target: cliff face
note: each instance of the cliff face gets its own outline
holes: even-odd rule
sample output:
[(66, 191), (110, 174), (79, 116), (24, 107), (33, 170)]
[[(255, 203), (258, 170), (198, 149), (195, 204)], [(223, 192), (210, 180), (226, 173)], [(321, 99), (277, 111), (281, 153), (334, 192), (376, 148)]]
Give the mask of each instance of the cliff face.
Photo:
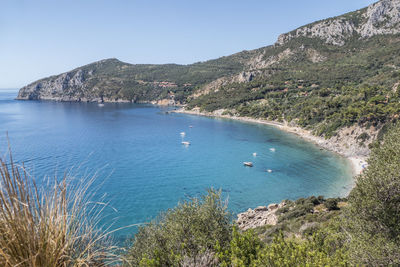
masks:
[(74, 73), (68, 72), (69, 73), (64, 73), (58, 76), (47, 79), (44, 79), (28, 85), (22, 88), (19, 92), (17, 99), (26, 100), (38, 100), (42, 99), (44, 100), (67, 101), (80, 101), (91, 100), (93, 101), (98, 100), (98, 96), (84, 95), (85, 81), (93, 74), (90, 72), (85, 73), (81, 70), (79, 70)]
[(105, 79), (109, 83), (116, 83), (115, 79), (110, 79), (105, 75), (111, 70), (119, 70), (130, 65), (114, 59), (106, 59), (73, 70), (65, 73), (36, 81), (20, 89), (17, 99), (24, 100), (42, 100), (65, 101), (119, 101), (118, 97), (110, 98), (110, 94), (100, 88)]
[(351, 37), (362, 38), (369, 38), (376, 35), (385, 34), (395, 34), (400, 33), (400, 0), (381, 0), (365, 9), (334, 18), (329, 19), (307, 25), (289, 33), (280, 35), (277, 42), (278, 45), (283, 45), (295, 38), (301, 37), (314, 38), (318, 38), (324, 41), (328, 44), (343, 46)]

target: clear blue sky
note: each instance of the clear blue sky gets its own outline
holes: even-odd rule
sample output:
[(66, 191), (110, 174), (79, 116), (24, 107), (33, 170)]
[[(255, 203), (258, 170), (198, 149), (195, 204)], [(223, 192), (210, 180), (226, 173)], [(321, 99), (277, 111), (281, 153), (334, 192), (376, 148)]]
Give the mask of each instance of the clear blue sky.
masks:
[(178, 63), (185, 64), (201, 61), (273, 44), (280, 33), (287, 32), (305, 24), (321, 19), (337, 15), (364, 7), (376, 1), (373, 0), (335, 0), (331, 1), (311, 0), (204, 0), (200, 1), (182, 0), (125, 0), (0, 0), (0, 88), (16, 88), (43, 77), (60, 73), (97, 60), (114, 57), (129, 63)]

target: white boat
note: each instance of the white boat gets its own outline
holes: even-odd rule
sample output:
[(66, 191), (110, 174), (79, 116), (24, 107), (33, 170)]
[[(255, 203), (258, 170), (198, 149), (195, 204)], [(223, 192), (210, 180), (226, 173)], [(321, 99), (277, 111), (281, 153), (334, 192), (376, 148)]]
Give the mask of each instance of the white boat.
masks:
[(186, 146), (190, 145), (190, 142), (186, 141), (182, 141), (182, 144)]
[(277, 150), (275, 148), (271, 148), (269, 149), (271, 152), (275, 152)]
[(272, 170), (270, 169), (267, 170), (268, 173), (272, 173)]
[(191, 126), (190, 124), (189, 128), (193, 128), (192, 124)]
[(100, 107), (104, 107), (104, 104), (103, 103), (99, 103), (98, 106)]
[(256, 151), (255, 153), (254, 151), (253, 156), (256, 157), (257, 155)]
[(186, 133), (185, 132), (181, 132), (180, 134), (181, 136), (185, 136)]
[(253, 167), (253, 163), (251, 162), (243, 162), (244, 166), (251, 167)]

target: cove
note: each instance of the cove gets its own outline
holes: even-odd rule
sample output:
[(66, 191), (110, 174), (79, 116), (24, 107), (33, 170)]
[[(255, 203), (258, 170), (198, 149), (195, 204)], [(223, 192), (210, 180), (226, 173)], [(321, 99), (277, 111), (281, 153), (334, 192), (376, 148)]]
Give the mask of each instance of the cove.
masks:
[[(71, 170), (76, 177), (97, 175), (96, 183), (101, 184), (98, 195), (105, 195), (114, 209), (107, 208), (105, 212), (109, 221), (116, 221), (113, 228), (150, 221), (161, 211), (174, 207), (179, 200), (204, 194), (209, 187), (220, 188), (229, 202), (229, 209), (234, 213), (286, 199), (322, 195), (326, 197), (345, 196), (352, 186), (351, 167), (347, 160), (333, 153), (320, 149), (315, 145), (296, 136), (282, 131), (271, 126), (183, 114), (167, 113), (168, 109), (147, 105), (120, 103), (107, 103), (101, 108), (95, 103), (69, 103), (14, 100), (16, 91), (2, 91), (0, 95), (0, 152), (4, 156), (7, 150), (6, 131), (9, 136), (14, 158), (17, 162), (24, 162), (29, 172), (40, 184), (46, 175), (61, 177), (66, 170)], [(135, 227), (118, 232), (117, 236), (123, 238), (137, 231)], [(249, 168), (243, 166), (243, 161), (252, 161), (255, 167)], [(189, 146), (181, 145), (182, 140), (191, 142)], [(184, 139), (179, 133), (185, 132)]]

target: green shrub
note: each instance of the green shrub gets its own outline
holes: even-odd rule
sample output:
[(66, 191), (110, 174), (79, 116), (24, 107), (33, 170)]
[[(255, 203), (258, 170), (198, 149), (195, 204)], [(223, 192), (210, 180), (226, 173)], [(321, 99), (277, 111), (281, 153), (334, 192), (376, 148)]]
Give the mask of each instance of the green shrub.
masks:
[(221, 247), (218, 247), (219, 251), (218, 256), (219, 256), (220, 266), (249, 266), (253, 263), (264, 244), (255, 234), (253, 230), (249, 230), (243, 233), (238, 232), (237, 228), (233, 228), (232, 239), (229, 245), (228, 249), (223, 250)]
[(351, 238), (350, 254), (354, 263), (359, 263), (371, 266), (396, 266), (400, 265), (400, 124), (398, 123), (388, 131), (380, 145), (374, 147), (369, 160), (369, 165), (365, 172), (357, 179), (356, 187), (352, 191), (349, 197), (349, 206), (345, 213), (346, 224), (347, 230)]
[(333, 210), (337, 210), (339, 209), (337, 205), (338, 205), (338, 200), (333, 198), (331, 198), (327, 199), (324, 203), (325, 207), (330, 211)]
[(371, 139), (370, 138), (369, 134), (365, 132), (361, 134), (357, 137), (357, 140), (359, 140), (363, 143), (367, 140)]
[[(155, 220), (147, 225), (140, 228), (133, 240), (132, 246), (127, 255), (128, 263), (134, 266), (178, 266), (185, 261), (189, 261), (196, 264), (204, 258), (206, 253), (209, 255), (215, 253), (215, 248), (217, 245), (224, 248), (228, 245), (231, 239), (231, 216), (227, 211), (227, 207), (225, 202), (221, 200), (221, 193), (211, 189), (208, 194), (200, 199), (196, 198), (179, 203), (178, 206), (163, 213)], [(209, 257), (211, 261), (214, 257)]]
[(285, 238), (282, 234), (276, 236), (273, 242), (260, 251), (256, 258), (251, 266), (285, 266), (289, 267), (294, 266), (348, 266), (348, 257), (346, 251), (342, 249), (339, 249), (331, 251), (326, 247), (325, 238), (320, 232), (311, 237), (304, 240), (292, 239)]

